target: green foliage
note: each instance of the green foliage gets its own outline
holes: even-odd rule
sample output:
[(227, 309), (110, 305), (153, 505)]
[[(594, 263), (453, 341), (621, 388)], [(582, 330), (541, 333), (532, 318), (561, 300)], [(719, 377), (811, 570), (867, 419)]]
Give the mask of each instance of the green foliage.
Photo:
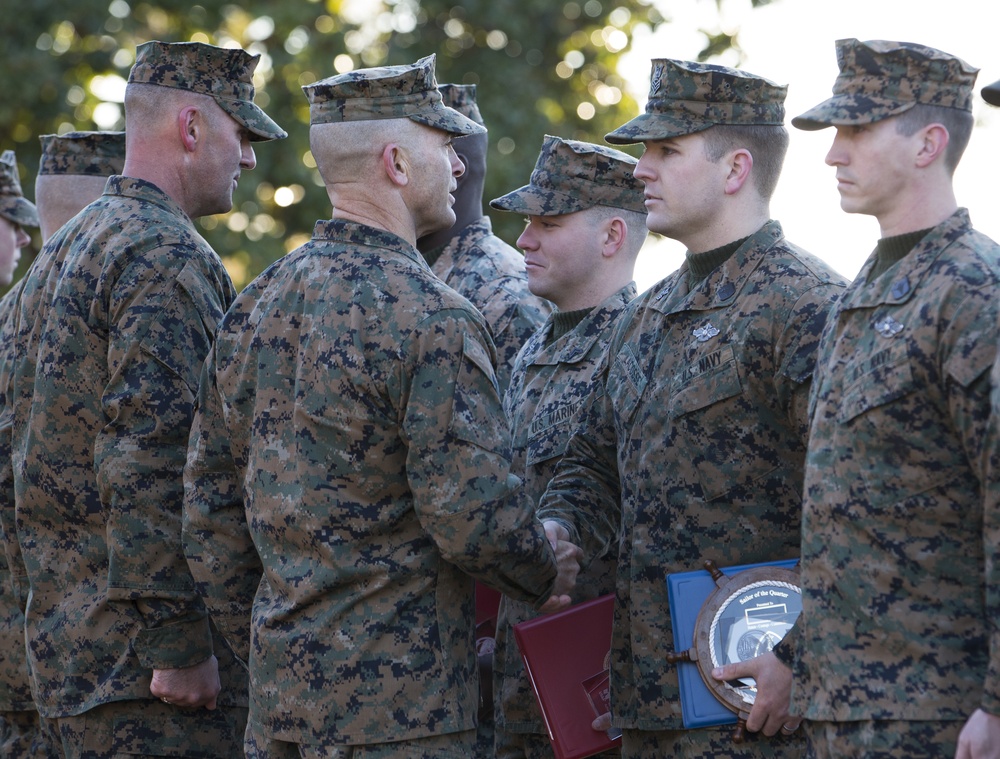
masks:
[[(491, 134), (487, 201), (526, 182), (545, 133), (602, 143), (604, 134), (635, 115), (638, 109), (615, 70), (637, 26), (653, 29), (665, 21), (650, 0), (559, 0), (550, 3), (527, 0), (351, 0), (249, 0), (241, 5), (213, 0), (192, 5), (186, 0), (33, 0), (0, 17), (5, 73), (0, 83), (0, 149), (15, 148), (26, 193), (31, 198), (39, 154), (38, 135), (80, 129), (122, 129), (121, 93), (138, 44), (151, 39), (170, 41), (198, 40), (220, 45), (236, 44), (263, 57), (257, 72), (258, 103), (290, 133), (287, 140), (257, 145), (257, 169), (243, 176), (230, 213), (198, 220), (202, 233), (223, 258), (238, 288), (309, 236), (315, 219), (330, 217), (330, 206), (308, 151), (308, 106), (300, 86), (351, 68), (409, 62), (432, 52), (437, 53), (439, 82), (477, 83), (480, 107)], [(491, 214), (498, 234), (513, 242), (523, 222), (509, 214)], [(714, 55), (735, 43), (734, 37), (706, 35), (706, 49)], [(19, 277), (33, 254), (25, 250)], [(749, 0), (757, 6), (770, 0)]]

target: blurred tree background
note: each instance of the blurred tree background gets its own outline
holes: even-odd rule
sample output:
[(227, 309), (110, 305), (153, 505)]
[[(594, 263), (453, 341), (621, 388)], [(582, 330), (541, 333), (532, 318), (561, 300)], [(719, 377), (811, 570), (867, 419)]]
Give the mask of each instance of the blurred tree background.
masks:
[[(257, 169), (242, 176), (231, 213), (199, 219), (198, 228), (223, 259), (239, 289), (267, 265), (309, 238), (315, 220), (330, 217), (330, 207), (308, 148), (308, 105), (300, 86), (335, 74), (366, 66), (406, 63), (436, 52), (438, 81), (477, 84), (479, 105), (491, 134), (486, 201), (526, 182), (545, 133), (602, 143), (604, 134), (634, 116), (639, 108), (616, 71), (635, 29), (669, 23), (670, 0), (291, 0), (247, 0), (241, 4), (214, 0), (66, 0), (32, 0), (0, 14), (4, 70), (0, 82), (0, 149), (15, 149), (24, 190), (31, 199), (40, 150), (38, 135), (76, 130), (124, 129), (122, 100), (136, 45), (149, 40), (200, 41), (223, 46), (239, 46), (262, 57), (255, 74), (258, 103), (290, 133), (287, 140), (257, 145)], [(735, 33), (704, 29), (703, 60), (739, 48)], [(495, 232), (512, 243), (521, 230), (522, 220), (510, 214), (492, 215)], [(20, 277), (40, 244), (36, 233), (32, 250), (25, 250), (16, 277)], [(757, 7), (772, 0), (741, 0)], [(724, 0), (700, 0), (720, 7)]]

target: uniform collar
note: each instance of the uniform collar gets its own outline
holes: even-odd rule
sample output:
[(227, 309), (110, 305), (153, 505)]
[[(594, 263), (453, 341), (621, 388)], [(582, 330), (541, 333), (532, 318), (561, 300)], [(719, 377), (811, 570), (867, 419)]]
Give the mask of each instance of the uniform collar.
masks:
[(430, 268), (423, 257), (415, 247), (406, 240), (392, 232), (353, 221), (336, 219), (317, 221), (314, 227), (313, 240), (334, 241), (363, 247), (378, 248), (402, 255), (418, 264), (429, 272)]
[(662, 289), (651, 294), (650, 306), (663, 313), (675, 313), (685, 311), (713, 310), (726, 307), (734, 302), (750, 277), (763, 260), (765, 252), (784, 238), (782, 227), (778, 221), (770, 220), (753, 234), (722, 264), (692, 290), (688, 289), (688, 262), (684, 262), (676, 274), (666, 279), (661, 285)]
[(870, 256), (855, 279), (843, 296), (842, 308), (869, 308), (884, 305), (899, 305), (908, 301), (926, 276), (931, 267), (949, 245), (973, 228), (967, 208), (959, 208), (956, 212), (925, 235), (907, 255), (870, 283), (867, 282), (868, 273), (876, 263), (876, 253)]
[(551, 329), (551, 325), (554, 315), (550, 315), (545, 324), (528, 340), (538, 344), (538, 351), (534, 363), (541, 365), (558, 364), (573, 364), (585, 358), (597, 340), (601, 339), (610, 323), (637, 294), (635, 282), (631, 282), (590, 311), (577, 325), (574, 329), (562, 336), (550, 346), (544, 346), (545, 339)]
[(161, 206), (172, 214), (187, 220), (193, 227), (193, 223), (188, 215), (174, 199), (154, 184), (139, 178), (117, 175), (109, 177), (105, 187), (103, 195), (113, 195), (140, 200)]

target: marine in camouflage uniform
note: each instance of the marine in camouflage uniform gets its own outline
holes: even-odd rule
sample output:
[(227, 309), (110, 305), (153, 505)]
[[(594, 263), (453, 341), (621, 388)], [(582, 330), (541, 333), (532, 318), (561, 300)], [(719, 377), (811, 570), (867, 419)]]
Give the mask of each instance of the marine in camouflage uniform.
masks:
[[(120, 173), (124, 163), (124, 132), (72, 132), (62, 136), (44, 135), (39, 138), (42, 148), (35, 188), (38, 214), (28, 220), (41, 228), (43, 242), (66, 220), (67, 214), (73, 215), (102, 192), (93, 181), (103, 184), (109, 175)], [(0, 683), (3, 712), (13, 712), (0, 717), (4, 723), (0, 731), (0, 757), (49, 756), (39, 726), (37, 711), (32, 700), (25, 646), (24, 609), (26, 604), (28, 583), (13, 525), (4, 524), (4, 547), (13, 554), (9, 564), (11, 579), (0, 586), (0, 612), (3, 616), (0, 645), (3, 655)], [(0, 497), (5, 505), (0, 510), (0, 522), (14, 513), (14, 490), (11, 460), (11, 427), (14, 409), (6, 403), (15, 336), (13, 315), (17, 306), (21, 285), (20, 281), (0, 301), (0, 468)]]
[(996, 620), (1000, 619), (1000, 520), (997, 513), (998, 459), (996, 429), (990, 426), (990, 368), (996, 356), (1000, 246), (973, 229), (967, 210), (957, 207), (951, 177), (972, 127), (971, 106), (976, 70), (957, 57), (918, 44), (845, 39), (836, 43), (840, 73), (830, 98), (792, 121), (800, 129), (838, 128), (826, 162), (837, 169), (843, 210), (877, 216), (883, 237), (831, 315), (821, 342), (810, 405), (811, 428), (806, 468), (802, 550), (803, 613), (787, 641), (776, 650), (785, 661), (794, 650), (793, 708), (804, 717), (817, 756), (953, 756), (960, 731), (970, 739), (980, 729), (994, 730), (981, 746), (1000, 746), (1000, 653)]
[[(642, 184), (631, 175), (636, 159), (610, 147), (546, 136), (528, 184), (490, 202), (493, 208), (526, 216), (529, 223), (517, 243), (532, 260), (528, 275), (529, 286), (557, 305), (557, 310), (519, 352), (503, 403), (513, 438), (512, 470), (524, 480), (516, 498), (528, 509), (534, 509), (566, 447), (580, 408), (593, 388), (613, 321), (637, 292), (632, 278), (636, 257), (646, 237)], [(513, 633), (513, 625), (536, 616), (534, 608), (505, 596), (501, 601), (497, 628), (494, 688), (497, 757), (552, 757), (552, 746)], [(613, 592), (616, 551), (593, 559), (586, 571), (578, 575), (575, 601), (580, 602)]]
[[(25, 278), (18, 309), (12, 386), (15, 528), (31, 593), (25, 615), (32, 689), (47, 737), (60, 755), (93, 759), (125, 753), (240, 756), (246, 711), (246, 674), (211, 627), (203, 602), (197, 597), (181, 548), (182, 473), (199, 374), (216, 324), (235, 292), (220, 259), (195, 230), (192, 218), (229, 207), (237, 173), (255, 165), (249, 139), (273, 139), (285, 133), (252, 103), (255, 56), (198, 43), (167, 44), (152, 42), (139, 46), (126, 91), (128, 154), (123, 175), (109, 178), (104, 194), (49, 239)], [(163, 703), (153, 696), (177, 691), (179, 702)], [(184, 707), (219, 703), (215, 711)], [(165, 182), (166, 190), (143, 177)]]
[[(532, 294), (528, 287), (523, 254), (493, 234), (490, 218), (483, 213), (483, 194), (487, 165), (488, 134), (461, 135), (454, 142), (454, 147), (466, 170), (458, 179), (453, 208), (457, 219), (452, 226), (418, 239), (417, 247), (436, 275), (452, 288), (467, 298), (485, 318), (497, 351), (496, 373), (501, 398), (507, 388), (515, 358), (527, 339), (541, 326), (552, 309), (551, 303)], [(499, 595), (487, 586), (476, 584), (477, 646), (480, 663), (481, 702), (478, 719), (477, 757), (492, 754), (494, 741), (492, 687), (493, 650)], [(446, 84), (437, 85), (444, 103), (484, 127), (484, 122), (476, 100), (476, 85)]]
[[(527, 340), (545, 321), (552, 309), (552, 303), (529, 292), (523, 254), (492, 233), (491, 221), (483, 212), (482, 201), (486, 167), (487, 134), (461, 136), (455, 143), (455, 149), (466, 168), (458, 183), (455, 198), (456, 223), (450, 228), (418, 240), (418, 247), (436, 275), (452, 288), (470, 300), (483, 315), (491, 332), (498, 355), (497, 378), (502, 396), (509, 383), (511, 370), (518, 352)], [(476, 101), (476, 85), (441, 84), (439, 88), (445, 103), (482, 126), (483, 120)]]
[[(476, 133), (483, 128), (442, 103), (434, 81), (433, 55), (409, 65), (362, 69), (304, 86), (310, 104), (312, 145), (336, 218), (316, 223), (312, 240), (271, 266), (240, 294), (224, 319), (206, 368), (185, 476), (185, 547), (198, 585), (237, 653), (249, 659), (251, 695), (247, 751), (249, 757), (306, 756), (468, 756), (474, 744), (478, 693), (473, 631), (473, 576), (525, 601), (547, 600), (557, 576), (557, 561), (533, 512), (506, 503), (519, 481), (509, 473), (509, 439), (494, 376), (495, 351), (483, 318), (468, 301), (438, 280), (415, 248), (416, 238), (453, 222), (446, 195), (463, 168), (450, 144), (453, 135)], [(418, 180), (437, 192), (416, 192)]]
[[(600, 555), (617, 541), (619, 547), (611, 660), (612, 721), (623, 729), (623, 757), (725, 757), (800, 756), (804, 750), (803, 737), (750, 734), (742, 745), (732, 743), (730, 726), (683, 731), (677, 672), (663, 658), (674, 647), (665, 576), (699, 568), (706, 558), (724, 566), (791, 558), (797, 556), (806, 432), (806, 401), (819, 337), (830, 307), (845, 283), (830, 267), (785, 239), (779, 222), (768, 219), (768, 204), (788, 141), (783, 123), (785, 88), (748, 73), (709, 64), (654, 59), (647, 111), (605, 137), (611, 144), (645, 143), (634, 175), (644, 182), (649, 230), (673, 235), (688, 247), (686, 260), (678, 270), (632, 301), (613, 328), (599, 382), (537, 511), (540, 519), (562, 521), (587, 555)], [(766, 136), (750, 153), (748, 132)], [(711, 217), (699, 216), (707, 206), (715, 209)]]
[[(39, 722), (32, 698), (25, 654), (24, 620), (22, 608), (26, 596), (20, 565), (20, 558), (16, 543), (4, 540), (4, 551), (0, 553), (0, 756), (16, 759), (45, 756), (40, 740)], [(10, 432), (12, 413), (6, 401), (6, 380), (13, 355), (12, 349), (11, 320), (20, 287), (18, 283), (0, 299), (0, 504), (0, 521), (5, 537), (12, 528), (6, 519), (13, 507), (13, 486), (11, 465)], [(10, 256), (11, 275), (16, 264), (13, 257), (19, 247), (18, 243), (26, 238), (22, 227), (38, 227), (37, 208), (23, 196), (14, 152), (9, 150), (0, 155), (0, 225), (12, 226), (9, 244), (11, 249), (0, 253)]]

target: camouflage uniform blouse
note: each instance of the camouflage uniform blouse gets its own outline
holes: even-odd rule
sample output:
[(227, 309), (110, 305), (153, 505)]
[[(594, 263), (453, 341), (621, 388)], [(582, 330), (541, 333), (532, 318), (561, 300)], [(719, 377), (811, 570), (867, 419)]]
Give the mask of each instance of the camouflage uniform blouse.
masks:
[(552, 307), (548, 301), (533, 295), (528, 288), (523, 254), (492, 234), (490, 218), (484, 217), (466, 227), (444, 247), (442, 253), (432, 266), (433, 272), (444, 282), (468, 299), (484, 316), (491, 332), (497, 351), (497, 378), (502, 396), (508, 385), (511, 370), (518, 352), (527, 340), (544, 322)]
[(113, 700), (149, 698), (151, 669), (191, 666), (217, 653), (223, 685), (220, 704), (245, 704), (245, 677), (210, 627), (204, 605), (196, 595), (181, 547), (182, 472), (200, 369), (217, 323), (235, 293), (224, 267), (178, 205), (156, 187), (141, 180), (117, 176), (110, 179), (103, 195), (49, 240), (25, 278), (20, 305), (14, 381), (13, 452), (17, 533), (32, 593), (26, 612), (30, 667), (39, 710), (47, 718), (75, 714)]
[(665, 575), (699, 568), (706, 558), (722, 566), (790, 558), (798, 555), (808, 389), (817, 345), (830, 306), (841, 291), (843, 280), (822, 262), (785, 241), (779, 223), (770, 220), (690, 293), (687, 264), (632, 302), (618, 321), (610, 342), (604, 374), (539, 510), (540, 519), (558, 518), (574, 527), (588, 556), (608, 549), (621, 527), (612, 651), (612, 704), (616, 724), (637, 730), (666, 730), (682, 728), (676, 671), (663, 658), (673, 647)]
[(21, 286), (19, 281), (0, 300), (0, 521), (3, 531), (4, 549), (0, 554), (0, 711), (35, 710), (30, 690), (25, 645), (23, 608), (27, 598), (27, 587), (18, 545), (14, 537), (13, 517), (14, 499), (13, 471), (11, 464), (11, 429), (13, 410), (7, 401), (14, 344), (14, 313)]
[(995, 431), (990, 428), (989, 370), (996, 354), (1000, 246), (973, 230), (964, 208), (926, 235), (909, 254), (870, 284), (865, 281), (875, 258), (869, 260), (834, 311), (823, 337), (813, 385), (810, 439), (806, 470), (802, 552), (803, 614), (795, 631), (798, 654), (793, 707), (812, 720), (960, 720), (980, 706), (1000, 714), (1000, 604), (1000, 515), (997, 511), (998, 465)]
[[(553, 318), (530, 339), (518, 356), (504, 403), (513, 438), (513, 471), (523, 477), (524, 485), (518, 492), (518, 499), (528, 508), (534, 508), (551, 478), (572, 434), (580, 409), (594, 387), (614, 320), (636, 294), (635, 283), (630, 283), (591, 311), (570, 331), (549, 344)], [(537, 615), (527, 604), (503, 598), (501, 602), (494, 656), (494, 700), (497, 726), (509, 732), (526, 732), (545, 734), (546, 730), (511, 629), (513, 625)], [(575, 604), (613, 591), (616, 556), (610, 555), (593, 561), (586, 571), (580, 573), (573, 599)]]
[(312, 240), (266, 270), (237, 299), (222, 324), (208, 365), (186, 473), (185, 540), (193, 570), (214, 614), (241, 655), (250, 657), (252, 725), (270, 738), (297, 743), (360, 744), (401, 740), (473, 728), (478, 702), (472, 575), (527, 602), (545, 599), (555, 577), (554, 559), (531, 509), (506, 500), (519, 481), (510, 473), (509, 437), (493, 373), (494, 349), (481, 314), (434, 275), (416, 250), (396, 235), (350, 221), (318, 221)]

